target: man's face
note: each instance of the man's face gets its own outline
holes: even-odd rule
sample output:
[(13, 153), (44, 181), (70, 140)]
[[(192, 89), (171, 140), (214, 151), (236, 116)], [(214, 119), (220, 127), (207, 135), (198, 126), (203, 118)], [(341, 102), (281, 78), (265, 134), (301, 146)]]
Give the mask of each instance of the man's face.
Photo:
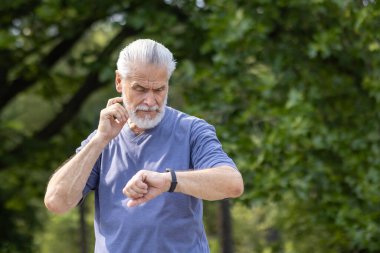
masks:
[(133, 123), (135, 123), (140, 128), (151, 128), (157, 125), (161, 120), (163, 116), (168, 94), (168, 78), (167, 69), (163, 67), (158, 67), (154, 65), (141, 64), (137, 64), (132, 67), (130, 72), (125, 80), (121, 80), (120, 76), (116, 75), (116, 85), (117, 91), (121, 92), (125, 106)]

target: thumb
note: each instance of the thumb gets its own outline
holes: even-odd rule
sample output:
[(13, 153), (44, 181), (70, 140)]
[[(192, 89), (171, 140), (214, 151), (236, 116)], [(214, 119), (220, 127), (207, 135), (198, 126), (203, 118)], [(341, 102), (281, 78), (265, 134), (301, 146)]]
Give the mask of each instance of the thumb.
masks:
[(127, 202), (127, 206), (130, 207), (134, 207), (146, 202), (146, 199), (144, 202), (143, 198), (138, 198), (140, 199), (131, 199)]

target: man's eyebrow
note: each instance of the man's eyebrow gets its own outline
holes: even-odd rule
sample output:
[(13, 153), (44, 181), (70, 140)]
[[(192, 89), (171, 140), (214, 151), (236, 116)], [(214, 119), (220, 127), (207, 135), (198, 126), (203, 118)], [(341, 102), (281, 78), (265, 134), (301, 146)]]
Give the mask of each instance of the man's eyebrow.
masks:
[(166, 88), (166, 84), (162, 84), (161, 86), (154, 88), (154, 90), (165, 89)]
[[(142, 84), (136, 82), (134, 83), (133, 83), (129, 86), (132, 88), (139, 88), (150, 89)], [(156, 88), (152, 88), (155, 89), (153, 90), (160, 89), (166, 88), (167, 84), (168, 83), (158, 83), (160, 86)]]
[(142, 88), (146, 89), (146, 87), (145, 87), (139, 83), (132, 83), (130, 86), (130, 87), (135, 88)]

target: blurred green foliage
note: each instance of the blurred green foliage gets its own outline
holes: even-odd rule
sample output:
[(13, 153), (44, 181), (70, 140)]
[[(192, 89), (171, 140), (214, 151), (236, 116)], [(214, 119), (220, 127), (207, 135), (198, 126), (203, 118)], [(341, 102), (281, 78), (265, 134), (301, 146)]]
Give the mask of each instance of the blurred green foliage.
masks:
[[(281, 1), (266, 0), (236, 1), (106, 1), (19, 0), (0, 2), (0, 136), (2, 143), (0, 150), (0, 209), (2, 230), (0, 234), (0, 252), (34, 252), (40, 249), (46, 234), (70, 230), (69, 222), (60, 223), (45, 212), (42, 199), (49, 176), (72, 153), (83, 138), (96, 126), (98, 114), (108, 97), (114, 96), (113, 83), (115, 64), (118, 52), (127, 42), (139, 37), (148, 37), (159, 40), (171, 49), (178, 61), (178, 67), (171, 81), (170, 105), (205, 119), (214, 124), (226, 150), (235, 160), (245, 179), (245, 193), (233, 210), (236, 252), (330, 252), (355, 253), (380, 252), (380, 220), (380, 65), (379, 4), (374, 0), (352, 1), (303, 0)], [(210, 214), (205, 216), (213, 250), (219, 250), (214, 237), (218, 232)], [(63, 231), (57, 224), (67, 224)], [(211, 206), (207, 211), (216, 213)]]

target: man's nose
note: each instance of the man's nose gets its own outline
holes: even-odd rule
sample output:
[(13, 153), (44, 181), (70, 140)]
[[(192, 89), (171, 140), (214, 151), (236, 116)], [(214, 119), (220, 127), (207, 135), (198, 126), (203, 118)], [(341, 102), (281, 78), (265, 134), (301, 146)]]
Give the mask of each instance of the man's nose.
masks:
[(144, 102), (147, 106), (151, 107), (156, 105), (156, 101), (153, 91), (150, 91), (145, 94)]

